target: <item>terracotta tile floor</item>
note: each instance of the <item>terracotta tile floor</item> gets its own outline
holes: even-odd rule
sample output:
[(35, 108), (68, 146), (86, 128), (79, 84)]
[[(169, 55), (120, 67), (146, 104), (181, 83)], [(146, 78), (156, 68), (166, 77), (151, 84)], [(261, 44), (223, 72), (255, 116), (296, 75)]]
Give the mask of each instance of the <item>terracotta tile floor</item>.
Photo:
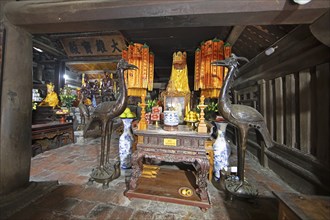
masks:
[[(268, 170), (261, 167), (252, 160), (247, 157), (246, 168), (246, 175), (249, 180), (258, 187), (259, 193), (259, 197), (253, 201), (239, 200), (241, 199), (226, 200), (224, 191), (220, 183), (212, 181), (208, 183), (208, 189), (212, 207), (203, 213), (198, 207), (188, 206), (162, 202), (139, 199), (134, 199), (130, 200), (123, 195), (126, 188), (126, 182), (130, 174), (130, 170), (122, 170), (121, 175), (119, 178), (111, 182), (108, 189), (103, 189), (101, 184), (95, 183), (88, 185), (87, 184), (92, 168), (96, 167), (99, 161), (100, 139), (87, 139), (81, 144), (73, 144), (64, 146), (38, 155), (32, 158), (30, 180), (35, 182), (52, 181), (58, 181), (59, 185), (53, 190), (30, 204), (10, 217), (10, 219), (102, 219), (130, 219), (134, 220), (143, 219), (194, 219), (198, 220), (205, 219), (232, 219), (277, 219), (278, 204), (271, 190), (284, 191), (294, 191), (286, 185), (274, 174)], [(113, 138), (111, 152), (111, 160), (115, 160), (118, 155), (118, 136)]]

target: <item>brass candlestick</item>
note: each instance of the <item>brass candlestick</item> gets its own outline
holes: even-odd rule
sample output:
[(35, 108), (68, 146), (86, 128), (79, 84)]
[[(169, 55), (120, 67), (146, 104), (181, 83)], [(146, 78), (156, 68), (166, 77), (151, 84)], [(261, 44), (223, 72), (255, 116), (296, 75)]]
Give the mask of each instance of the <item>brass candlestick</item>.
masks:
[(145, 116), (146, 117), (145, 113), (146, 113), (145, 109), (146, 105), (145, 100), (145, 96), (146, 95), (142, 94), (141, 98), (141, 102), (142, 103), (138, 104), (141, 108), (141, 118), (138, 124), (138, 130), (146, 130), (148, 128), (148, 124), (147, 124), (146, 120)]
[(155, 123), (155, 127), (158, 128), (159, 126), (159, 120), (156, 120)]
[(204, 109), (208, 106), (204, 104), (205, 97), (202, 95), (200, 99), (200, 104), (198, 106), (200, 109), (200, 115), (199, 124), (197, 129), (198, 133), (207, 133), (207, 125), (206, 127), (205, 121), (204, 114), (205, 116)]

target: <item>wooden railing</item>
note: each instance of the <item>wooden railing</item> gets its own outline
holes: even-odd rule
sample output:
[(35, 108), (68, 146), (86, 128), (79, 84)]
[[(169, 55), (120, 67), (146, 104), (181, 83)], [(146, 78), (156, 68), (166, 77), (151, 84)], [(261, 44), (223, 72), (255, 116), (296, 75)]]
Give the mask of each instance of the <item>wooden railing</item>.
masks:
[(288, 147), (298, 149), (305, 154), (310, 154), (314, 156), (322, 163), (326, 165), (330, 165), (329, 150), (330, 143), (329, 116), (330, 84), (329, 63), (325, 63), (299, 72), (290, 74), (267, 81), (263, 80), (259, 81), (260, 97), (260, 111), (264, 116), (269, 130), (272, 136), (275, 141)]
[(233, 102), (251, 106), (259, 110), (264, 117), (271, 136), (279, 144), (266, 152), (256, 132), (249, 132), (249, 151), (259, 160), (262, 165), (269, 167), (285, 179), (298, 187), (306, 180), (306, 185), (299, 190), (306, 190), (310, 193), (330, 194), (330, 178), (326, 177), (330, 172), (330, 113), (330, 56), (329, 47), (323, 45), (314, 38), (306, 27), (302, 25), (276, 44), (280, 47), (270, 58), (262, 54), (254, 60), (241, 68), (240, 77), (235, 81)]

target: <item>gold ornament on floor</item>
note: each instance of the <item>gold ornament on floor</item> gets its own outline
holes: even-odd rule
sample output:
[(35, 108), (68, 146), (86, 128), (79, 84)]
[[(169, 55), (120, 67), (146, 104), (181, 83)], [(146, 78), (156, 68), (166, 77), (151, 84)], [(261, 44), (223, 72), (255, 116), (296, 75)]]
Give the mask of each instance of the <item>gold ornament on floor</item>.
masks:
[(193, 190), (188, 187), (181, 187), (179, 190), (179, 194), (184, 197), (191, 197), (193, 194)]
[(160, 169), (160, 167), (155, 165), (151, 165), (143, 164), (143, 169), (141, 175), (141, 177), (148, 178), (156, 178), (158, 173)]

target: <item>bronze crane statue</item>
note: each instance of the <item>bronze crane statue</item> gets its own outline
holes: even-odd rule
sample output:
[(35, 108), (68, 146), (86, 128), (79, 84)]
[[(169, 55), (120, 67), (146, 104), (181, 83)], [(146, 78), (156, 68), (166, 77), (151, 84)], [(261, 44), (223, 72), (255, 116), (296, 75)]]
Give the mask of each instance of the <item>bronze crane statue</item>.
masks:
[(88, 183), (90, 184), (94, 181), (102, 183), (104, 188), (108, 187), (109, 182), (116, 178), (118, 178), (120, 174), (120, 167), (118, 163), (117, 163), (112, 166), (109, 161), (109, 156), (111, 136), (112, 133), (113, 119), (123, 113), (127, 105), (127, 91), (126, 84), (124, 78), (124, 74), (125, 70), (132, 69), (138, 69), (135, 65), (128, 64), (123, 58), (118, 63), (116, 73), (118, 76), (119, 95), (116, 101), (108, 101), (98, 104), (93, 113), (91, 117), (90, 124), (94, 121), (98, 121), (101, 126), (101, 143), (100, 162), (99, 166), (92, 171), (91, 176)]
[(225, 119), (238, 128), (239, 132), (238, 155), (238, 181), (234, 178), (227, 179), (225, 182), (226, 189), (234, 195), (242, 197), (251, 198), (255, 197), (258, 193), (256, 189), (246, 181), (244, 179), (244, 170), (245, 154), (247, 143), (247, 138), (248, 132), (250, 128), (254, 128), (258, 130), (262, 136), (264, 140), (267, 147), (273, 146), (273, 141), (270, 135), (264, 120), (263, 116), (255, 109), (249, 106), (235, 104), (231, 105), (229, 98), (229, 91), (231, 86), (238, 71), (239, 60), (249, 62), (246, 58), (242, 57), (238, 57), (233, 53), (230, 58), (213, 62), (212, 65), (221, 66), (227, 67), (229, 70), (224, 81), (223, 87), (222, 87), (218, 101), (218, 109), (221, 114)]

